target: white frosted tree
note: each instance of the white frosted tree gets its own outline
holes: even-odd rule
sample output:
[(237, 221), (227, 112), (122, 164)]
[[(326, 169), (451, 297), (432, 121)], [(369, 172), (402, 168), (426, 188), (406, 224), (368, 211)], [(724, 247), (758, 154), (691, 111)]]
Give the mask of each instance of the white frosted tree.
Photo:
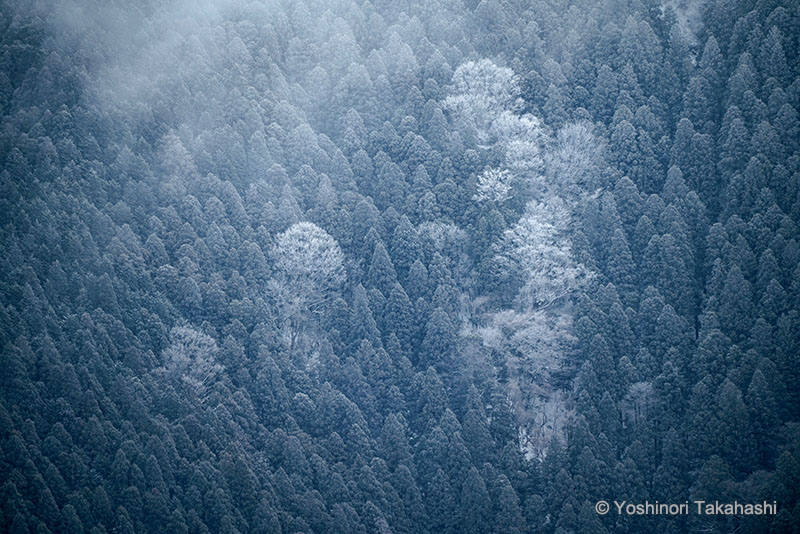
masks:
[(502, 148), (504, 157), (503, 164), (521, 178), (538, 178), (542, 164), (541, 145), (544, 137), (541, 123), (538, 118), (530, 114), (519, 114), (506, 110), (501, 113), (494, 121), (492, 125), (492, 132), (495, 138)]
[(454, 72), (450, 95), (444, 102), (456, 127), (480, 148), (493, 151), (492, 156), (500, 156), (498, 165), (484, 170), (478, 177), (473, 201), (498, 206), (511, 198), (526, 199), (525, 212), (494, 246), (495, 261), (500, 277), (505, 279), (508, 300), (513, 299), (513, 309), (492, 312), (478, 332), (485, 346), (505, 353), (509, 374), (509, 392), (522, 427), (520, 433), (535, 450), (542, 450), (549, 437), (559, 435), (569, 412), (563, 391), (553, 390), (551, 373), (561, 368), (575, 341), (570, 306), (562, 306), (593, 277), (593, 273), (574, 258), (570, 237), (571, 207), (599, 180), (604, 148), (593, 135), (590, 124), (568, 124), (552, 138), (538, 118), (523, 111), (519, 81), (512, 71), (485, 59), (464, 63)]
[(294, 348), (300, 336), (315, 313), (321, 310), (337, 293), (345, 278), (344, 267), (344, 256), (336, 240), (324, 230), (311, 222), (300, 222), (294, 224), (284, 232), (278, 235), (271, 253), (275, 274), (269, 285), (271, 295), (274, 300), (282, 327), (288, 330), (290, 348)]
[(559, 193), (562, 197), (573, 198), (579, 195), (583, 191), (591, 191), (598, 187), (601, 174), (599, 170), (603, 165), (605, 157), (605, 147), (599, 138), (594, 135), (591, 123), (585, 122), (577, 122), (564, 125), (559, 131), (545, 153), (543, 160), (547, 182), (551, 190)]
[(568, 234), (570, 215), (563, 201), (556, 197), (545, 203), (533, 201), (528, 203), (525, 213), (516, 224), (505, 232), (499, 247), (498, 261), (512, 277), (516, 278), (519, 288), (516, 299), (517, 307), (524, 310), (531, 310), (546, 307), (568, 296), (585, 284), (592, 276), (590, 271), (574, 259)]
[(457, 68), (453, 75), (451, 94), (444, 101), (445, 106), (451, 113), (457, 126), (477, 143), (481, 149), (495, 148), (502, 156), (501, 168), (483, 174), (476, 200), (485, 200), (489, 192), (500, 193), (506, 185), (523, 190), (527, 194), (540, 181), (542, 165), (541, 147), (544, 137), (542, 126), (538, 118), (530, 114), (521, 112), (523, 102), (518, 78), (511, 69), (499, 66), (487, 59), (467, 62)]
[(479, 61), (469, 61), (459, 66), (454, 73), (452, 83), (452, 94), (444, 100), (445, 107), (453, 113), (457, 121), (466, 131), (475, 136), (480, 144), (490, 144), (494, 142), (497, 132), (493, 131), (492, 125), (505, 111), (514, 112), (518, 111), (522, 104), (519, 81), (511, 69), (497, 65), (489, 59), (483, 59)]
[(171, 343), (162, 353), (163, 366), (156, 370), (174, 384), (184, 386), (201, 400), (205, 400), (209, 389), (224, 368), (217, 362), (218, 348), (215, 340), (206, 334), (186, 326), (178, 326), (172, 328), (170, 332)]
[(499, 205), (503, 203), (511, 197), (511, 186), (512, 175), (510, 171), (490, 168), (487, 168), (478, 178), (476, 188), (476, 193), (473, 197), (475, 201), (493, 203)]

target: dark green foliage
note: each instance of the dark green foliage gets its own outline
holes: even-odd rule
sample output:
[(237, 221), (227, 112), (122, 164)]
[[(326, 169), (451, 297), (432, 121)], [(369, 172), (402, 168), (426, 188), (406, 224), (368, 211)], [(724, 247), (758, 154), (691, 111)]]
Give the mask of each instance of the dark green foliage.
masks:
[(389, 297), (385, 310), (385, 318), (387, 326), (397, 337), (401, 348), (408, 357), (414, 354), (419, 340), (419, 330), (414, 308), (403, 288), (400, 284), (395, 284), (390, 293)]
[(440, 370), (451, 370), (456, 349), (456, 332), (451, 320), (441, 307), (437, 307), (431, 314), (430, 319), (425, 328), (425, 334), (420, 347), (419, 361), (422, 368), (432, 365)]
[[(238, 3), (228, 6), (96, 6), (79, 0), (66, 9), (0, 0), (0, 244), (0, 481), (0, 532), (352, 533), (794, 532), (800, 522), (798, 404), (800, 400), (800, 236), (798, 36), (800, 13), (788, 2), (663, 2), (450, 2)], [(555, 241), (592, 276), (550, 305), (528, 308), (516, 293), (528, 281), (509, 270), (506, 241), (534, 201), (548, 207), (563, 200), (564, 233)], [(335, 239), (343, 253), (341, 283), (310, 305), (298, 305), (279, 279), (276, 236), (305, 220)], [(601, 518), (592, 507), (598, 498), (680, 502), (689, 499), (779, 501), (776, 517)], [(504, 105), (506, 122), (482, 125), (491, 105), (462, 124), (448, 98), (458, 93), (457, 68), (481, 58), (513, 71), (520, 90)], [(510, 169), (512, 197), (502, 202), (475, 200), (479, 176), (486, 169)], [(542, 140), (533, 151), (512, 131), (524, 112), (541, 121)], [(547, 242), (547, 229), (514, 245), (519, 249)], [(564, 138), (574, 142), (566, 154), (553, 155)]]
[(374, 250), (367, 275), (368, 286), (379, 290), (387, 296), (397, 281), (397, 276), (394, 267), (386, 249), (381, 241), (377, 241), (374, 246)]
[(490, 528), (491, 523), (491, 507), (492, 503), (484, 482), (480, 474), (477, 469), (473, 467), (468, 474), (464, 483), (460, 500), (462, 512), (460, 532), (475, 533), (487, 532)]
[(403, 216), (400, 220), (399, 224), (395, 227), (391, 242), (391, 253), (399, 276), (401, 280), (405, 280), (412, 265), (419, 259), (421, 251), (421, 246), (416, 231), (410, 222), (408, 216)]

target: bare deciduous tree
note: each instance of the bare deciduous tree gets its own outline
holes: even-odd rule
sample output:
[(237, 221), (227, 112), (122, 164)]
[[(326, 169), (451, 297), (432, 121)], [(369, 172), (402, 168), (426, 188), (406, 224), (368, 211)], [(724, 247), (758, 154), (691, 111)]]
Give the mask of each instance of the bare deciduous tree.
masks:
[(498, 205), (503, 203), (511, 197), (511, 184), (512, 174), (507, 170), (488, 168), (478, 177), (477, 188), (477, 192), (472, 198), (479, 202), (483, 202), (494, 203)]
[(504, 111), (516, 112), (521, 106), (520, 89), (518, 78), (511, 69), (499, 66), (487, 58), (479, 61), (469, 61), (459, 66), (453, 74), (453, 93), (445, 99), (444, 104), (453, 113), (461, 126), (482, 144), (490, 144), (494, 142), (493, 138), (498, 133), (493, 131), (492, 125)]
[(555, 198), (546, 204), (534, 201), (529, 202), (525, 213), (513, 227), (506, 231), (500, 244), (498, 258), (512, 276), (518, 276), (521, 284), (516, 303), (519, 308), (531, 310), (548, 306), (577, 290), (593, 276), (588, 269), (573, 258), (570, 239), (567, 234), (567, 228), (570, 217), (565, 205), (560, 199)]
[(310, 222), (298, 222), (277, 237), (275, 245), (271, 252), (275, 270), (275, 277), (270, 281), (269, 288), (277, 308), (281, 326), (288, 330), (290, 348), (294, 348), (299, 338), (313, 314), (321, 309), (337, 292), (345, 278), (344, 267), (344, 256), (336, 240), (321, 228)]
[(216, 360), (218, 348), (215, 340), (206, 334), (185, 326), (171, 328), (170, 334), (171, 342), (162, 354), (163, 366), (157, 370), (170, 381), (176, 384), (181, 384), (203, 401), (210, 387), (224, 368)]

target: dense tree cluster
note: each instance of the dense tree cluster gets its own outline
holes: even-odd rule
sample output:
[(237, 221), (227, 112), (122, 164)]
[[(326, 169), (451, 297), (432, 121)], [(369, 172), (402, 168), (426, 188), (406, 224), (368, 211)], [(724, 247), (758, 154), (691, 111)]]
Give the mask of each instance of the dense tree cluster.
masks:
[[(800, 12), (791, 1), (706, 1), (700, 8), (635, 0), (400, 0), (135, 2), (0, 0), (0, 368), (0, 531), (15, 533), (345, 533), (796, 532), (800, 521), (800, 170)], [(765, 517), (624, 517), (594, 513), (597, 499), (778, 501), (779, 514)]]

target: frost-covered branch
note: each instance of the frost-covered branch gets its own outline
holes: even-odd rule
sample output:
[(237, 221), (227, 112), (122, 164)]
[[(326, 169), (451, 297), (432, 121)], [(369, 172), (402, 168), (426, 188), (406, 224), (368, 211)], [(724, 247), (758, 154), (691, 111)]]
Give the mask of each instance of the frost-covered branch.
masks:
[(293, 225), (283, 233), (277, 236), (275, 245), (271, 253), (275, 268), (275, 276), (269, 283), (269, 290), (277, 309), (281, 324), (289, 328), (291, 346), (293, 347), (308, 317), (326, 303), (337, 292), (345, 278), (344, 269), (344, 256), (335, 239), (318, 226), (310, 222), (301, 222)]
[(218, 348), (215, 340), (209, 336), (189, 327), (182, 326), (172, 328), (170, 332), (171, 344), (162, 352), (163, 366), (156, 371), (175, 384), (182, 384), (190, 390), (194, 395), (203, 400), (223, 368), (216, 360), (218, 352)]
[(534, 309), (548, 306), (580, 289), (593, 276), (586, 267), (575, 260), (571, 249), (572, 245), (567, 233), (570, 216), (563, 201), (555, 197), (547, 203), (532, 201), (528, 205), (525, 213), (515, 225), (505, 232), (502, 240), (498, 247), (498, 261), (521, 280), (522, 284), (518, 294), (516, 303), (520, 309)]
[(497, 169), (487, 168), (478, 178), (477, 187), (477, 191), (473, 197), (473, 199), (479, 202), (487, 202), (499, 205), (511, 198), (511, 186), (512, 175), (510, 171)]

